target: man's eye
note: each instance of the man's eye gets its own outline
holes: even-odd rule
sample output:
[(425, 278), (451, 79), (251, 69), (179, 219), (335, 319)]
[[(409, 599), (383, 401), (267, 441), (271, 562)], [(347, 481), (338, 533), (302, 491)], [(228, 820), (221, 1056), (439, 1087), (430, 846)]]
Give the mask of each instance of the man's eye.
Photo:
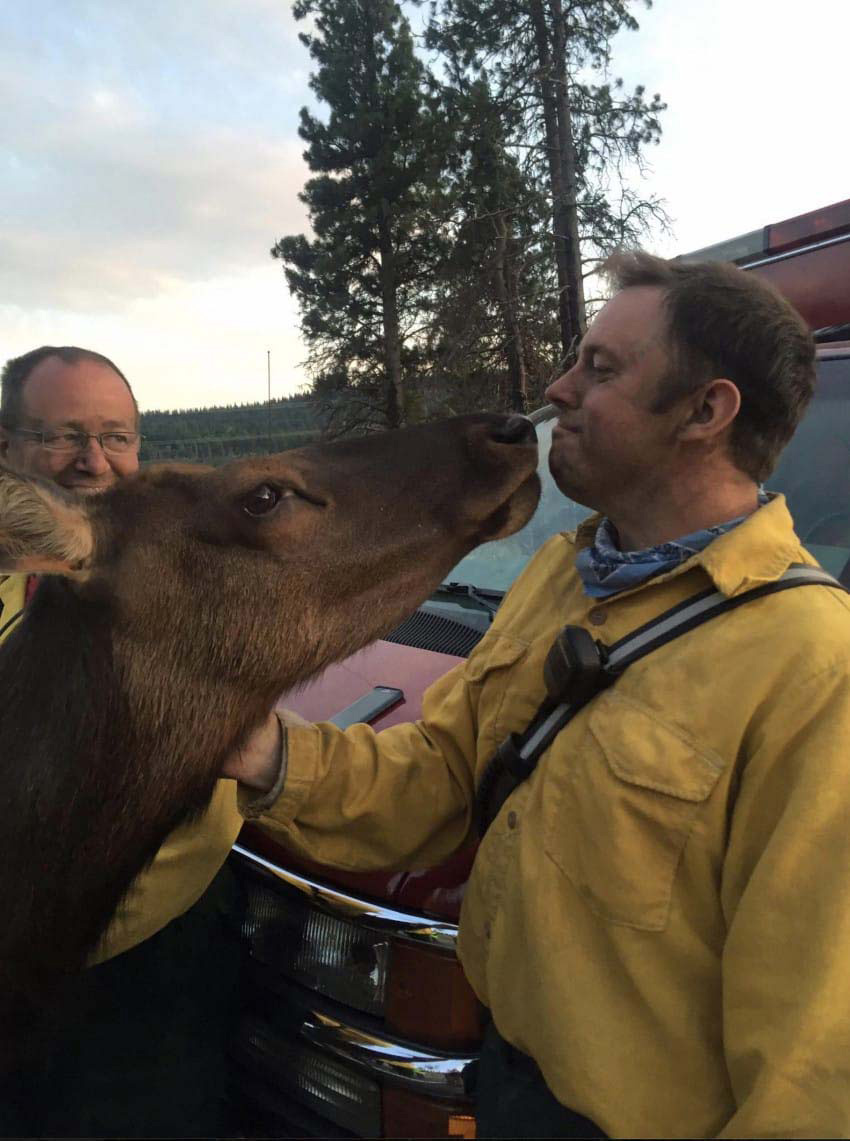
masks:
[(86, 439), (75, 433), (52, 433), (50, 434), (45, 434), (44, 439), (45, 444), (61, 445), (70, 447), (77, 446), (80, 442), (81, 438)]

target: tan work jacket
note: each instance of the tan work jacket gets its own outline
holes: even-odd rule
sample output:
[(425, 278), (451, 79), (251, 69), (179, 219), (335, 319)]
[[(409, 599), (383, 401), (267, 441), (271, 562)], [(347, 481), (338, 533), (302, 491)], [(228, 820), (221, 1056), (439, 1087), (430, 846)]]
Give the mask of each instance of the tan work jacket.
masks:
[[(195, 821), (178, 827), (162, 845), (152, 865), (139, 876), (120, 905), (97, 953), (92, 959), (93, 963), (109, 959), (144, 941), (187, 910), (200, 898), (222, 866), (239, 832), (243, 821), (236, 804), (236, 785), (234, 781), (219, 780), (208, 810)], [(16, 574), (0, 578), (0, 643), (17, 627), (24, 608), (26, 575)]]
[[(535, 1058), (556, 1097), (615, 1137), (834, 1137), (850, 1135), (850, 599), (837, 589), (810, 585), (756, 600), (677, 639), (630, 667), (614, 687), (599, 696), (559, 734), (528, 781), (508, 799), (479, 850), (463, 906), (459, 950), (469, 979), (506, 1039)], [(427, 691), (422, 721), (376, 733), (361, 724), (342, 733), (330, 724), (288, 730), (289, 767), (282, 794), (261, 822), (314, 860), (355, 869), (430, 865), (443, 859), (468, 836), (475, 779), (505, 734), (525, 729), (543, 696), (542, 662), (557, 631), (570, 621), (610, 643), (713, 583), (728, 596), (777, 578), (793, 561), (814, 562), (798, 542), (780, 496), (676, 570), (601, 602), (585, 595), (574, 567), (575, 547), (590, 543), (596, 520), (547, 542), (508, 594), (489, 632), (470, 657)]]

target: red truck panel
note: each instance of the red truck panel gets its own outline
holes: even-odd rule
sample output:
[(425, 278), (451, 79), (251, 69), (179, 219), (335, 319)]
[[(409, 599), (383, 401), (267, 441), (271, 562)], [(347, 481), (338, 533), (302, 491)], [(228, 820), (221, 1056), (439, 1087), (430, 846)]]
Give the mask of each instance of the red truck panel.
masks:
[(393, 686), (404, 691), (405, 699), (373, 721), (376, 729), (417, 719), (421, 713), (421, 700), (425, 689), (462, 659), (455, 656), (383, 641), (379, 641), (327, 670), (318, 678), (306, 686), (282, 695), (278, 707), (289, 709), (314, 722), (328, 719), (377, 686)]
[[(421, 713), (422, 695), (429, 685), (463, 659), (450, 655), (383, 641), (379, 641), (329, 669), (317, 679), (298, 690), (282, 695), (277, 707), (291, 710), (314, 722), (328, 719), (379, 685), (393, 686), (404, 691), (405, 699), (373, 721), (376, 729), (417, 719)], [(245, 825), (241, 841), (260, 854), (319, 880), (330, 881), (361, 896), (428, 913), (451, 922), (457, 922), (464, 885), (471, 869), (474, 848), (466, 848), (439, 867), (417, 872), (380, 872), (358, 873), (331, 869), (300, 858), (252, 825)]]
[[(784, 259), (753, 266), (753, 271), (769, 281), (787, 297), (813, 330), (850, 321), (850, 237), (846, 240), (804, 251)], [(830, 284), (828, 289), (823, 288), (826, 281)]]

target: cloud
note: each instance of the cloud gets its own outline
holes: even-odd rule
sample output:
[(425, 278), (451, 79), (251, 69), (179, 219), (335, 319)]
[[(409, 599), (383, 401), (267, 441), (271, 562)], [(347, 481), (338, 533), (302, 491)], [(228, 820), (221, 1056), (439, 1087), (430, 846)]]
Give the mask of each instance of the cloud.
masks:
[[(267, 348), (272, 350), (273, 392), (289, 392), (302, 381), (296, 307), (268, 250), (279, 237), (305, 229), (305, 211), (297, 196), (306, 174), (297, 132), (299, 106), (312, 101), (308, 86), (309, 59), (287, 0), (31, 0), (0, 5), (0, 294), (0, 360), (43, 343), (77, 343), (108, 353), (130, 374), (143, 407), (181, 407), (263, 397)], [(665, 198), (676, 223), (676, 239), (659, 241), (659, 253), (692, 249), (845, 197), (847, 160), (837, 140), (836, 109), (843, 106), (848, 0), (810, 0), (801, 19), (799, 6), (775, 0), (657, 0), (650, 11), (635, 3), (642, 30), (618, 36), (612, 72), (669, 100), (662, 143), (648, 155), (655, 170), (644, 186)]]
[(306, 173), (296, 144), (272, 141), (224, 130), (210, 131), (188, 144), (178, 136), (153, 138), (145, 132), (126, 131), (100, 148), (90, 142), (82, 148), (73, 129), (52, 147), (39, 185), (27, 197), (22, 189), (15, 213), (17, 222), (0, 232), (0, 293), (9, 303), (81, 309), (119, 306), (132, 297), (157, 295), (172, 280), (199, 280), (260, 263), (279, 234), (304, 228), (304, 210), (296, 198)]
[(0, 319), (2, 359), (20, 354), (42, 344), (74, 344), (97, 350), (110, 357), (129, 378), (142, 409), (195, 407), (265, 399), (267, 379), (267, 350), (271, 351), (272, 393), (275, 397), (296, 392), (305, 380), (300, 364), (306, 354), (298, 336), (295, 306), (287, 290), (279, 267), (270, 260), (255, 268), (198, 282), (173, 281), (156, 296), (131, 299), (119, 310), (93, 309), (87, 312), (0, 305)]
[[(75, 311), (117, 310), (136, 298), (157, 296), (171, 286), (240, 272), (263, 262), (277, 236), (303, 229), (306, 215), (297, 195), (307, 173), (295, 133), (299, 92), (303, 96), (305, 52), (296, 40), (294, 23), (286, 5), (254, 0), (197, 0), (185, 4), (36, 3), (0, 34), (0, 102), (15, 109), (0, 137), (2, 223), (0, 227), (0, 295), (7, 304), (58, 308)], [(33, 32), (50, 26), (51, 36), (40, 41)]]

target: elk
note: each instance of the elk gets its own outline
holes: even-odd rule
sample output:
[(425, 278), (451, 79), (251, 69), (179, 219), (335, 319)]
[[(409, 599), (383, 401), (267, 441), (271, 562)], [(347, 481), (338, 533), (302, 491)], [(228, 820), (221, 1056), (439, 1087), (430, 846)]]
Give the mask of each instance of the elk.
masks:
[(479, 415), (208, 468), (172, 464), (149, 467), (98, 496), (78, 501), (52, 485), (0, 470), (0, 570), (36, 572), (46, 575), (25, 617), (0, 652), (0, 771), (5, 852), (0, 869), (0, 992), (10, 1014), (85, 964), (131, 883), (175, 826), (204, 810), (224, 760), (266, 716), (279, 695), (375, 639), (411, 612), (467, 550), (522, 527), (535, 508), (539, 492), (533, 427), (523, 418)]

